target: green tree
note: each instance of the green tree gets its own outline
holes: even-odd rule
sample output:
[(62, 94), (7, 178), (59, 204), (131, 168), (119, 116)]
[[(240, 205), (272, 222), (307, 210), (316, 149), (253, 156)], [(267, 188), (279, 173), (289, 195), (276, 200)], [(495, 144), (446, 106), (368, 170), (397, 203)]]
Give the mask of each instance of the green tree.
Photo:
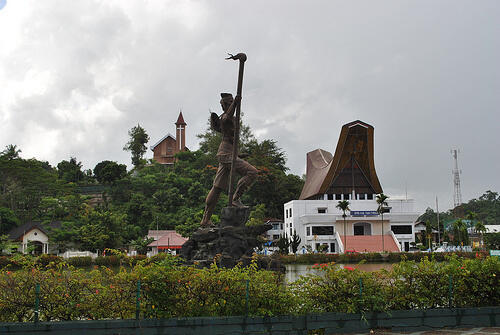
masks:
[(475, 232), (480, 234), (480, 239), (481, 243), (479, 244), (483, 245), (484, 243), (484, 234), (487, 230), (485, 226), (481, 221), (477, 220), (474, 225), (474, 230)]
[(7, 145), (5, 150), (1, 152), (0, 153), (0, 158), (7, 159), (5, 160), (10, 160), (20, 158), (19, 155), (21, 151), (21, 150), (17, 148), (17, 145), (14, 145), (11, 144)]
[[(430, 222), (431, 225), (433, 229), (438, 230), (437, 221), (437, 213), (433, 209), (428, 207), (425, 212), (421, 215), (419, 217), (416, 222)], [(444, 223), (453, 219), (453, 215), (449, 212), (439, 212), (439, 220), (440, 218), (439, 226), (439, 230), (442, 234), (444, 231)]]
[(293, 253), (296, 254), (299, 246), (301, 242), (301, 239), (297, 234), (295, 229), (291, 239), (290, 244)]
[(146, 132), (144, 128), (142, 128), (139, 123), (138, 125), (129, 130), (128, 134), (130, 138), (126, 145), (124, 146), (123, 150), (130, 151), (132, 155), (131, 159), (134, 166), (135, 167), (142, 165), (143, 156), (147, 149), (146, 144), (149, 140), (149, 136)]
[(1, 255), (5, 252), (6, 254), (10, 254), (17, 246), (16, 244), (11, 242), (8, 235), (0, 235), (0, 255)]
[(9, 208), (21, 222), (29, 221), (34, 219), (41, 200), (44, 196), (55, 196), (73, 192), (73, 185), (63, 185), (57, 179), (57, 172), (46, 163), (32, 159), (27, 160), (20, 158), (7, 159), (0, 157), (0, 206)]
[(84, 180), (84, 174), (82, 170), (82, 166), (81, 162), (77, 162), (77, 158), (71, 156), (69, 161), (64, 160), (57, 164), (58, 177), (66, 182), (72, 182), (76, 183)]
[(382, 193), (376, 196), (376, 201), (378, 205), (377, 212), (381, 215), (382, 227), (381, 235), (382, 237), (382, 247), (384, 253), (385, 251), (384, 230), (384, 224), (383, 215), (386, 210), (388, 205), (387, 200), (389, 197)]
[(125, 216), (121, 214), (115, 214), (107, 210), (96, 208), (98, 209), (92, 210), (83, 218), (81, 227), (78, 230), (77, 240), (83, 249), (91, 251), (102, 250), (106, 248), (117, 248), (123, 245), (121, 230), (125, 222)]
[(467, 225), (464, 220), (460, 219), (456, 219), (453, 223), (452, 227), (453, 241), (456, 246), (460, 246), (469, 245), (469, 238), (467, 229)]
[(16, 227), (20, 225), (20, 221), (19, 220), (11, 209), (3, 207), (0, 207), (0, 235), (7, 234), (11, 230)]
[(126, 169), (126, 165), (122, 164), (118, 164), (117, 162), (105, 160), (96, 165), (94, 168), (93, 173), (95, 177), (99, 183), (108, 184), (112, 183), (117, 180), (121, 179), (125, 177), (127, 172)]
[(277, 243), (277, 245), (279, 249), (279, 253), (284, 254), (286, 254), (285, 255), (289, 253), (290, 243), (289, 239), (287, 238), (285, 234), (282, 234), (278, 240)]
[(500, 232), (496, 232), (498, 233), (486, 233), (484, 236), (484, 240), (486, 245), (488, 249), (497, 250), (499, 250), (500, 248)]
[(149, 244), (154, 241), (154, 238), (146, 238), (138, 237), (138, 238), (132, 241), (131, 241), (130, 245), (136, 250), (139, 255), (144, 255), (147, 253)]
[(347, 231), (346, 226), (346, 211), (350, 211), (349, 205), (350, 205), (349, 201), (345, 200), (341, 200), (343, 201), (339, 201), (335, 208), (337, 208), (343, 212), (342, 217), (343, 217), (344, 225), (344, 230), (343, 228), (344, 234), (344, 253), (347, 249), (347, 245), (346, 232)]
[(260, 204), (256, 206), (255, 206), (253, 210), (250, 212), (249, 219), (246, 225), (261, 225), (265, 223), (264, 220), (266, 217), (266, 209), (264, 204)]
[(423, 243), (427, 248), (432, 249), (432, 233), (433, 229), (432, 226), (428, 220), (425, 224), (426, 228), (425, 229), (425, 241), (422, 241), (425, 243)]

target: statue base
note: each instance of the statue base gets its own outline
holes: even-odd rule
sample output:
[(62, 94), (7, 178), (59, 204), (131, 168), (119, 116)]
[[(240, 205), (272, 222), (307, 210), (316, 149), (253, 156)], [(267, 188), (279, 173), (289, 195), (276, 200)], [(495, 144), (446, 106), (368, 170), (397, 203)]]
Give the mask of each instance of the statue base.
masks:
[(195, 263), (201, 266), (209, 266), (215, 260), (219, 266), (230, 268), (241, 262), (245, 265), (249, 263), (249, 260), (253, 253), (255, 248), (263, 243), (258, 237), (273, 227), (269, 224), (254, 226), (245, 226), (249, 216), (250, 208), (224, 207), (221, 213), (221, 221), (218, 227), (201, 228), (193, 234), (191, 238), (184, 244), (181, 250), (181, 255), (188, 263), (193, 264)]

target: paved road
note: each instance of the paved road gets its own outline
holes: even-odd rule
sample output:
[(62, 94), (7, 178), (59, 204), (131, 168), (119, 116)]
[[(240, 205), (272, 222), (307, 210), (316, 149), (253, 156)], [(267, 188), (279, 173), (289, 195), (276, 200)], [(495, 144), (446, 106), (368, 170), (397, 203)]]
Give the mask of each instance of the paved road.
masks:
[[(447, 328), (431, 330), (420, 331), (408, 332), (403, 332), (384, 330), (375, 330), (368, 334), (381, 335), (404, 335), (460, 335), (500, 335), (500, 327), (480, 327), (476, 328)], [(368, 333), (354, 333), (362, 335), (361, 334), (365, 335)]]

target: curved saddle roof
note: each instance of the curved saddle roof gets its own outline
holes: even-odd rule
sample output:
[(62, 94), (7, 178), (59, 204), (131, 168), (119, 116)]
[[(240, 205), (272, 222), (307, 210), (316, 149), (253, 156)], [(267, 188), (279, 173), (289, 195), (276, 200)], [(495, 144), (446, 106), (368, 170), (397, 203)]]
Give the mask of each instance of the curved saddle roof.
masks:
[(336, 148), (335, 155), (321, 149), (317, 149), (308, 153), (307, 154), (306, 181), (299, 198), (301, 200), (314, 198), (325, 193), (334, 194), (351, 193), (353, 188), (356, 193), (378, 194), (383, 192), (375, 170), (374, 161), (374, 148), (373, 141), (374, 130), (373, 126), (358, 120), (346, 124), (343, 125)]

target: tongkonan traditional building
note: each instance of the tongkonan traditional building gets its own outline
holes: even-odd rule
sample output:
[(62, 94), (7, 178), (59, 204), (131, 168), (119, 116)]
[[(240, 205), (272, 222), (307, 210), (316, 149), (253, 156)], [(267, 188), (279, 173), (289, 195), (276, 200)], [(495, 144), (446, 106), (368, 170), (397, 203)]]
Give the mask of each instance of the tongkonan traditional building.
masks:
[[(414, 210), (414, 200), (389, 196), (383, 217), (378, 211), (379, 206), (376, 200), (377, 194), (384, 193), (375, 170), (374, 157), (374, 128), (366, 123), (358, 120), (343, 125), (334, 155), (327, 151), (319, 149), (307, 153), (306, 181), (301, 193), (299, 200), (292, 200), (284, 205), (285, 234), (289, 237), (296, 231), (302, 241), (298, 252), (325, 250), (331, 253), (343, 253), (347, 251), (364, 252), (389, 252), (408, 251), (414, 239), (414, 224), (419, 215)], [(342, 211), (336, 207), (341, 200), (348, 200), (350, 211), (346, 211), (345, 224)]]

